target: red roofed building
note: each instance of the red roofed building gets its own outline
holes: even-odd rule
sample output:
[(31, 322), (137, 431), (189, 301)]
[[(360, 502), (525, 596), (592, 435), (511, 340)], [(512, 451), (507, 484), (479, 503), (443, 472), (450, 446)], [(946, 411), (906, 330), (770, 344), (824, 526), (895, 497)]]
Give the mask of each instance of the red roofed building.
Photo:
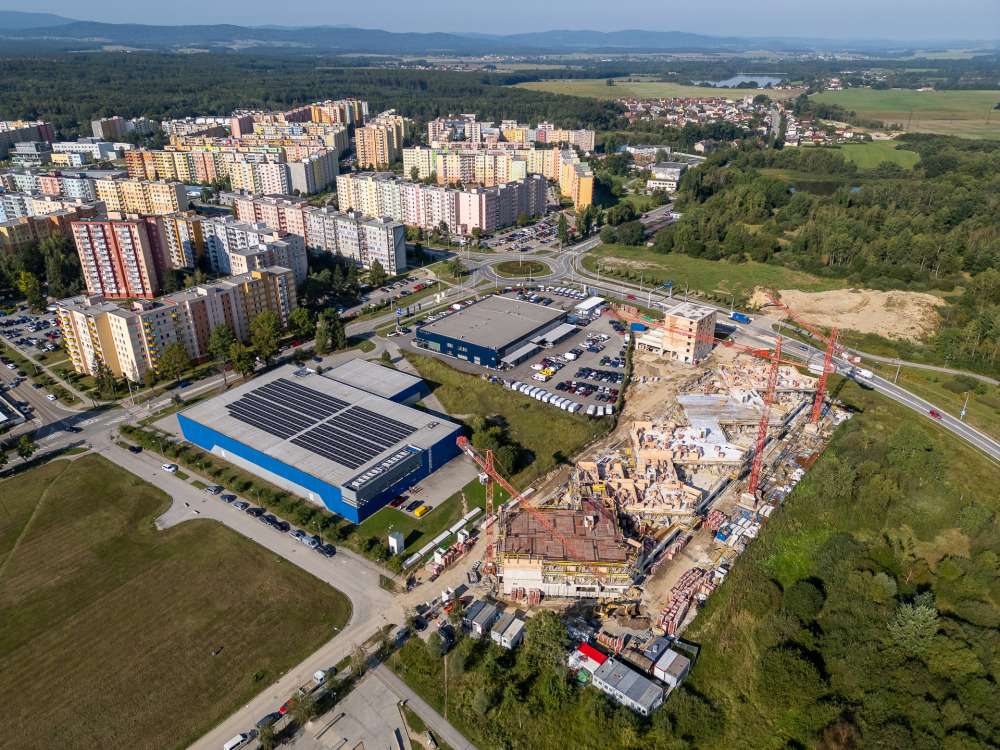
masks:
[(577, 650), (578, 659), (584, 669), (592, 673), (609, 658), (588, 644), (581, 644)]

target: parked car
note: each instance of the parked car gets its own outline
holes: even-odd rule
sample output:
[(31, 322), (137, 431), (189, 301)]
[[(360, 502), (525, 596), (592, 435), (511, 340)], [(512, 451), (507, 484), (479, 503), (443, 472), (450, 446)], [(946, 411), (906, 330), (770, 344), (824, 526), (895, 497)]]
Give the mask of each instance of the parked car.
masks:
[(406, 508), (406, 512), (413, 512), (422, 506), (422, 501), (418, 500), (410, 503)]
[(236, 499), (236, 495), (228, 494), (222, 494), (219, 499), (225, 503), (229, 504), (233, 503)]
[(128, 451), (134, 454), (138, 454), (142, 452), (142, 450), (143, 450), (141, 446), (129, 446)]
[(290, 529), (290, 524), (285, 521), (279, 521), (272, 525), (276, 530), (283, 532), (288, 532)]
[(336, 550), (334, 546), (330, 544), (325, 544), (317, 548), (317, 549), (321, 554), (328, 558), (334, 556), (336, 552)]
[(414, 511), (414, 516), (418, 518), (422, 517), (424, 515), (431, 510), (430, 506), (423, 505)]
[(250, 507), (245, 510), (246, 513), (252, 517), (259, 518), (266, 513), (263, 508), (254, 507)]
[(244, 501), (240, 501), (232, 504), (233, 508), (239, 511), (245, 510), (250, 507), (249, 503)]
[(213, 495), (218, 495), (225, 489), (221, 486), (217, 485), (212, 485), (205, 487), (205, 491)]
[(277, 523), (277, 519), (274, 515), (266, 514), (259, 516), (258, 520), (268, 525), (273, 525)]
[(301, 541), (306, 536), (305, 532), (300, 529), (297, 529), (288, 533), (293, 538)]

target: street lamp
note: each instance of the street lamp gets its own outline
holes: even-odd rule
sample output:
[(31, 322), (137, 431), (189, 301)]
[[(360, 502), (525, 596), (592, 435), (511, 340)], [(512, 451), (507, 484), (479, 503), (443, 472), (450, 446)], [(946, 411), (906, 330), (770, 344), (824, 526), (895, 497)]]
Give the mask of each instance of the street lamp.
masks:
[(967, 392), (965, 393), (966, 399), (960, 414), (960, 420), (963, 420), (966, 413), (966, 410), (970, 394)]

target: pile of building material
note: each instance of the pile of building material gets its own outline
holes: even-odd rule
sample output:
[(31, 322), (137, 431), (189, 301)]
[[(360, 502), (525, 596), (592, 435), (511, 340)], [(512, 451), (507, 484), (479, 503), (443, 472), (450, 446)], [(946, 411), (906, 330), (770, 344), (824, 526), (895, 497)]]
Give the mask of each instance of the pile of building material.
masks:
[(474, 544), (475, 540), (467, 535), (464, 541), (460, 541), (448, 548), (439, 548), (435, 550), (433, 559), (424, 567), (433, 575), (438, 575), (447, 567), (453, 563), (471, 549)]
[(527, 605), (531, 606), (539, 604), (543, 596), (542, 590), (537, 588), (529, 589), (519, 586), (515, 586), (510, 590), (509, 598), (514, 601), (524, 601)]
[(597, 634), (596, 639), (598, 642), (614, 654), (618, 654), (623, 650), (626, 640), (624, 635), (616, 636), (603, 631)]
[(666, 606), (660, 612), (653, 629), (656, 632), (674, 635), (686, 616), (695, 597), (708, 595), (716, 588), (711, 579), (709, 571), (701, 568), (692, 568), (684, 573), (667, 594)]

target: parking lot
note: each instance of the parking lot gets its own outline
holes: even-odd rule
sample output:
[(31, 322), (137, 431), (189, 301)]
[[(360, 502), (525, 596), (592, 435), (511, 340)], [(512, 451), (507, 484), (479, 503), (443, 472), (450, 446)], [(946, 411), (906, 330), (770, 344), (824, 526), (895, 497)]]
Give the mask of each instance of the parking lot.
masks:
[(521, 228), (513, 227), (498, 232), (484, 243), (490, 248), (501, 252), (528, 251), (536, 249), (540, 246), (548, 244), (556, 240), (556, 228), (557, 218), (548, 218)]

